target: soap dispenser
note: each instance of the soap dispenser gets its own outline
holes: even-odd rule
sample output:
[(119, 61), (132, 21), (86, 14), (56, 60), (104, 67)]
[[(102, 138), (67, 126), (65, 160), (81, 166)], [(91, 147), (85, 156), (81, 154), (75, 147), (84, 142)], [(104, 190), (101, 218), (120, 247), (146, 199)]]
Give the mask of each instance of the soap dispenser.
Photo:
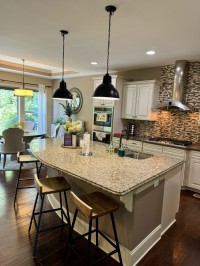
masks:
[(112, 154), (110, 155), (114, 154), (114, 147), (112, 142), (111, 142), (108, 148), (109, 154)]
[(121, 157), (124, 157), (125, 155), (125, 150), (122, 145), (121, 145), (118, 151), (118, 155)]

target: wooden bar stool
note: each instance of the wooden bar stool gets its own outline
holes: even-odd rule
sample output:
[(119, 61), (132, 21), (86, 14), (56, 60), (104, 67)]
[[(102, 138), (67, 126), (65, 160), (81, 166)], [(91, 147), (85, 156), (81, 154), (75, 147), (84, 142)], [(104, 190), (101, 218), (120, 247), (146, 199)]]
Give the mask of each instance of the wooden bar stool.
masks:
[(14, 201), (14, 207), (17, 199), (17, 195), (18, 189), (21, 189), (34, 188), (34, 186), (20, 186), (20, 182), (21, 183), (25, 182), (29, 180), (34, 180), (34, 178), (19, 178), (21, 177), (21, 173), (22, 167), (24, 163), (35, 163), (36, 165), (36, 169), (38, 177), (40, 171), (38, 166), (39, 160), (31, 154), (21, 154), (19, 151), (17, 154), (17, 160), (20, 165), (18, 177), (17, 181), (15, 194)]
[[(38, 179), (38, 175), (35, 175), (35, 186), (37, 190), (37, 193), (33, 209), (30, 223), (29, 228), (29, 232), (30, 232), (33, 220), (36, 228), (35, 243), (34, 242), (33, 258), (35, 258), (38, 239), (39, 233), (53, 229), (54, 229), (68, 225), (71, 226), (70, 223), (70, 218), (66, 192), (71, 189), (70, 185), (67, 182), (64, 177), (60, 176)], [(61, 211), (61, 224), (57, 226), (45, 228), (40, 229), (40, 225), (42, 216), (43, 213), (58, 212), (56, 211)], [(46, 195), (50, 194), (54, 194), (52, 193), (59, 193), (60, 205), (60, 207), (55, 209), (43, 210), (44, 200)], [(35, 211), (39, 194), (41, 198), (40, 212)], [(62, 191), (64, 194), (67, 216), (65, 213), (63, 209), (62, 199), (61, 195)], [(64, 223), (63, 217), (65, 217), (67, 223)], [(35, 215), (36, 216), (38, 216), (38, 220), (36, 221)]]
[[(118, 253), (120, 265), (123, 265), (122, 260), (118, 239), (114, 218), (113, 213), (115, 211), (118, 209), (118, 204), (113, 201), (100, 192), (96, 192), (84, 195), (79, 197), (71, 191), (72, 201), (76, 208), (74, 216), (70, 233), (69, 246), (75, 253), (79, 258), (85, 262), (84, 260), (78, 253), (75, 246), (75, 241), (83, 237), (88, 236), (88, 250), (86, 262), (86, 265), (93, 265), (114, 254), (114, 253)], [(96, 232), (96, 245), (98, 248), (98, 233), (113, 246), (114, 250), (102, 257), (92, 262), (90, 256), (91, 238), (91, 234)], [(79, 211), (85, 216), (89, 218), (89, 228), (88, 232), (84, 234), (77, 237), (73, 237), (73, 228), (74, 228), (78, 211)], [(99, 230), (98, 225), (98, 218), (108, 214), (110, 214), (111, 221), (114, 233), (115, 243), (108, 238), (104, 233)], [(96, 222), (96, 228), (92, 230), (92, 222), (94, 219)]]

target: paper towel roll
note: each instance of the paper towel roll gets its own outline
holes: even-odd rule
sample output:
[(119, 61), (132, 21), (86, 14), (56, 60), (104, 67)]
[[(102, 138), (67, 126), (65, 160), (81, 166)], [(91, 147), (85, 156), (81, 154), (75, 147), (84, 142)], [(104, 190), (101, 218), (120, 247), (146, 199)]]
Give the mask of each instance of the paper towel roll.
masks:
[(86, 142), (84, 143), (89, 143), (90, 141), (90, 134), (86, 132), (85, 134), (84, 132), (83, 140)]

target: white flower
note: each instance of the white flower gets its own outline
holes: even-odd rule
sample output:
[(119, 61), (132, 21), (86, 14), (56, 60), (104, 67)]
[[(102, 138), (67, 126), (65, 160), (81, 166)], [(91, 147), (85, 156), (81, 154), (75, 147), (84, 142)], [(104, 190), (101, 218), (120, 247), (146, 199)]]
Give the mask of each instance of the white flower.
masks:
[(63, 125), (64, 130), (70, 133), (75, 134), (81, 131), (82, 129), (82, 127), (79, 122), (76, 121), (74, 122), (67, 121), (65, 125)]

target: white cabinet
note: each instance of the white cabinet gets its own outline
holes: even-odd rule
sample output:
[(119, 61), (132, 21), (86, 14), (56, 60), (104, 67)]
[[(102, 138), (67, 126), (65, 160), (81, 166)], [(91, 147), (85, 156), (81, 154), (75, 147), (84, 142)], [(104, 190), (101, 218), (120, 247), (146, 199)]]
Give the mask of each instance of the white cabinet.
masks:
[(200, 152), (195, 151), (191, 151), (190, 154), (189, 159), (189, 163), (188, 180), (188, 187), (195, 189), (200, 191)]
[(186, 155), (187, 155), (185, 150), (181, 149), (179, 149), (171, 147), (163, 146), (163, 154), (167, 155), (171, 157), (177, 158), (185, 161), (184, 162), (182, 165), (181, 172), (181, 184), (183, 187), (186, 173)]
[(158, 104), (159, 98), (159, 82), (155, 80), (148, 80), (150, 81), (146, 81), (128, 82), (124, 83), (123, 92), (122, 113), (122, 118), (128, 119), (149, 120), (156, 120), (157, 116), (157, 111), (153, 108)]
[(149, 143), (143, 143), (143, 151), (147, 153), (154, 154), (161, 154), (163, 152), (162, 149), (162, 145), (158, 145)]
[(131, 139), (127, 140), (127, 148), (137, 151), (142, 151), (142, 141), (130, 140)]
[[(142, 151), (142, 141), (134, 140), (129, 140), (131, 139), (127, 140), (126, 138), (122, 138), (122, 144), (124, 148), (126, 148), (137, 151)], [(113, 139), (112, 139), (114, 147), (118, 148), (120, 143), (120, 138), (118, 137), (113, 137)]]

